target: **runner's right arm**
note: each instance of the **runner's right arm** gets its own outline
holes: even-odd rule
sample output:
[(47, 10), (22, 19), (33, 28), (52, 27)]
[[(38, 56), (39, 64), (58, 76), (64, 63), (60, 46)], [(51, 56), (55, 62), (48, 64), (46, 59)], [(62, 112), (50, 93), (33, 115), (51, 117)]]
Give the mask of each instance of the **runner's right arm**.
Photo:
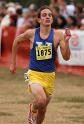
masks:
[(11, 75), (12, 73), (13, 75), (16, 71), (16, 56), (18, 48), (18, 47), (20, 43), (28, 40), (29, 41), (31, 41), (32, 33), (32, 29), (31, 29), (29, 30), (28, 30), (22, 34), (21, 34), (16, 38), (15, 39), (13, 43), (12, 50), (12, 62), (10, 68)]

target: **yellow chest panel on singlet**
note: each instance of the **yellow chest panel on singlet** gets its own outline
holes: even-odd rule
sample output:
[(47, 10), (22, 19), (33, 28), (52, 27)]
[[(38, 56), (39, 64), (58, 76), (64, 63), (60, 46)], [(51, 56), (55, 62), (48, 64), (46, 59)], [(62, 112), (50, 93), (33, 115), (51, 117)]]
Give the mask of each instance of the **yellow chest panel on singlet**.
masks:
[(42, 45), (44, 46), (36, 46), (36, 59), (38, 60), (42, 60), (51, 59), (52, 57), (52, 46), (46, 46)]

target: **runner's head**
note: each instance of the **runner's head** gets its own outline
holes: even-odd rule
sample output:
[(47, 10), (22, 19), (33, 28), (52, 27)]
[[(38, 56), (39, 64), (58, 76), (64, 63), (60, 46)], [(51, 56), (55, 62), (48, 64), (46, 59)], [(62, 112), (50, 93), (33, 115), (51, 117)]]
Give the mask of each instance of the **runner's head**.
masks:
[(38, 21), (40, 24), (47, 25), (51, 25), (53, 21), (53, 17), (52, 12), (50, 8), (51, 7), (44, 5), (46, 6), (42, 6), (41, 9), (40, 7), (37, 13)]

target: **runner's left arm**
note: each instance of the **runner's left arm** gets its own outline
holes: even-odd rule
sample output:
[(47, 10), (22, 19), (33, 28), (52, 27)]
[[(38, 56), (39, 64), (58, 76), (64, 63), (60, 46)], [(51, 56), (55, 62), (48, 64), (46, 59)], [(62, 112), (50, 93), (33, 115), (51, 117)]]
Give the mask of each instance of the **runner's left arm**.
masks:
[(71, 55), (69, 44), (69, 40), (71, 36), (70, 30), (68, 29), (66, 29), (64, 35), (61, 31), (60, 34), (60, 42), (59, 43), (61, 52), (63, 59), (67, 61), (68, 60), (70, 59), (70, 53)]

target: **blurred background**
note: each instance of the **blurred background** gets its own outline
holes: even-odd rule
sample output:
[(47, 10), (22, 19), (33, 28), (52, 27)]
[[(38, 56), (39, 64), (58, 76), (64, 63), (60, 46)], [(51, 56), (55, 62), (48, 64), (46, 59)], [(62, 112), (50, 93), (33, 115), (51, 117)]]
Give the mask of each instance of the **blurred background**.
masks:
[(39, 27), (39, 25), (37, 19), (37, 11), (41, 6), (46, 4), (46, 5), (50, 6), (51, 9), (53, 14), (53, 19), (52, 28), (60, 30), (64, 33), (65, 29), (65, 28), (69, 28), (71, 32), (72, 36), (69, 42), (70, 47), (71, 51), (71, 56), (69, 61), (64, 61), (60, 53), (60, 49), (58, 46), (56, 61), (55, 60), (56, 68), (56, 78), (55, 83), (54, 94), (50, 103), (48, 107), (48, 110), (46, 114), (46, 118), (43, 124), (84, 124), (84, 0), (17, 0), (11, 0), (13, 1), (8, 0), (4, 1), (4, 0), (0, 1), (0, 124), (26, 124), (28, 123), (27, 118), (28, 109), (28, 105), (33, 99), (33, 95), (28, 92), (27, 91), (27, 83), (25, 83), (24, 78), (24, 73), (27, 72), (29, 62), (30, 58), (30, 43), (27, 41), (23, 42), (25, 43), (20, 44), (17, 55), (16, 64), (17, 62), (17, 71), (15, 75), (10, 75), (10, 71), (9, 70), (11, 62), (12, 45), (15, 38), (20, 34), (31, 28), (35, 28)]
[[(37, 20), (37, 12), (38, 10), (41, 6), (46, 4), (46, 5), (50, 6), (51, 9), (53, 14), (53, 19), (52, 28), (57, 29), (58, 29), (64, 32), (65, 28), (69, 28), (71, 32), (72, 36), (69, 42), (71, 51), (71, 57), (69, 61), (66, 62), (62, 59), (59, 48), (57, 52), (56, 63), (56, 70), (59, 72), (65, 72), (84, 76), (84, 41), (83, 43), (84, 35), (84, 1), (82, 0), (39, 0), (41, 1), (35, 0), (29, 0), (24, 2), (23, 0), (14, 0), (12, 1), (8, 0), (6, 1), (0, 1), (0, 45), (0, 65), (3, 66), (9, 67), (11, 62), (11, 57), (12, 45), (14, 38), (16, 38), (18, 35), (31, 28), (35, 28), (39, 27), (39, 24)], [(21, 44), (18, 51), (17, 58), (17, 67), (22, 68), (26, 68), (28, 67), (29, 59), (29, 53), (30, 51), (29, 42), (25, 41), (27, 42)]]

